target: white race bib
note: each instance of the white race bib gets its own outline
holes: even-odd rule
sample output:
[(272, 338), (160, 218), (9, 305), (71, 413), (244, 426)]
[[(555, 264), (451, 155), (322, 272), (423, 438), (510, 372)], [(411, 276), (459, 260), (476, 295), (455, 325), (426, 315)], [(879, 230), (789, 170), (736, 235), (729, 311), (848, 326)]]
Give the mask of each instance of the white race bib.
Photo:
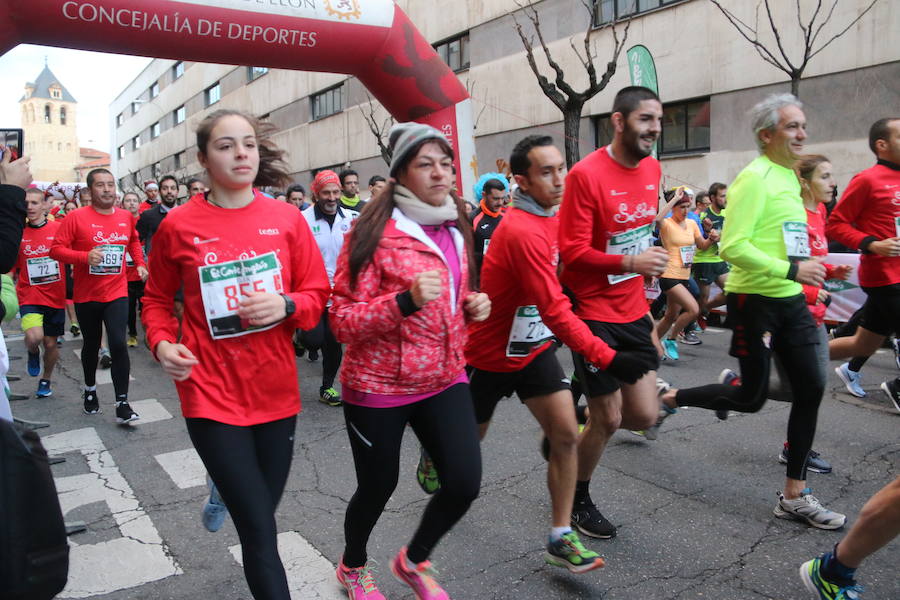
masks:
[(483, 240), (483, 246), (482, 253), (483, 257), (487, 253), (490, 241), (490, 238)]
[(685, 246), (679, 247), (679, 250), (682, 262), (683, 267), (690, 268), (693, 262), (694, 257), (696, 250), (696, 246), (692, 245), (690, 246)]
[(89, 273), (93, 275), (117, 275), (121, 273), (125, 255), (126, 246), (117, 244), (106, 244), (95, 247), (102, 252), (102, 258), (100, 264), (96, 265), (89, 266)]
[(544, 324), (536, 305), (521, 306), (516, 309), (509, 335), (506, 356), (511, 357), (521, 357), (528, 356), (534, 348), (553, 338), (553, 333)]
[[(608, 242), (606, 252), (608, 254), (636, 256), (644, 252), (651, 247), (651, 238), (653, 227), (651, 223), (622, 232), (613, 234)], [(608, 280), (610, 284), (615, 284), (639, 276), (637, 273), (625, 273), (621, 274), (612, 274), (608, 275)]]
[(238, 336), (271, 328), (278, 322), (262, 327), (251, 326), (248, 321), (239, 317), (237, 313), (242, 298), (250, 292), (260, 292), (278, 294), (283, 293), (282, 268), (274, 251), (255, 257), (202, 266), (198, 270), (203, 305), (211, 336), (215, 339), (219, 339)]
[(126, 249), (125, 257), (125, 261), (126, 267), (130, 268), (135, 266), (135, 264), (133, 258), (130, 253)]
[(26, 259), (27, 273), (30, 285), (35, 286), (48, 284), (56, 282), (60, 280), (60, 272), (59, 263), (55, 260), (49, 257), (40, 257)]
[(801, 260), (807, 259), (811, 256), (807, 224), (803, 222), (795, 222), (787, 221), (782, 224), (783, 238), (788, 259)]
[(896, 217), (894, 218), (895, 224), (895, 233), (897, 237), (900, 237), (900, 217)]

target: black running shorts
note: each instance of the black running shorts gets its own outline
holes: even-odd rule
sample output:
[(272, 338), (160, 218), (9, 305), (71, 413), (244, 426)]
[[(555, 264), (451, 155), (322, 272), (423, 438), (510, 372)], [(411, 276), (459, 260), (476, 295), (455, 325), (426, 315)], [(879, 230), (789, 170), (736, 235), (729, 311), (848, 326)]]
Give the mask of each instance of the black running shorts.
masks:
[(900, 284), (894, 284), (885, 286), (862, 288), (868, 296), (863, 308), (860, 326), (874, 333), (886, 336), (900, 332)]
[[(659, 368), (659, 357), (652, 341), (653, 322), (649, 314), (629, 323), (610, 323), (587, 320), (585, 322), (593, 334), (599, 337), (615, 350), (629, 351), (645, 353), (653, 371)], [(621, 387), (621, 382), (612, 375), (586, 362), (580, 355), (572, 352), (576, 373), (586, 395), (591, 398), (613, 393)]]
[(753, 294), (740, 294), (728, 293), (727, 298), (727, 312), (726, 325), (733, 330), (730, 355), (740, 359), (755, 356), (764, 350), (768, 352), (778, 346), (789, 348), (818, 344), (820, 340), (817, 326), (809, 312), (804, 294), (783, 298), (774, 298)]
[(682, 279), (668, 278), (660, 277), (658, 280), (661, 291), (666, 292), (670, 290), (679, 285), (687, 287), (688, 279)]
[(721, 260), (720, 262), (702, 263), (694, 263), (692, 269), (692, 275), (697, 282), (706, 285), (710, 285), (716, 282), (719, 277), (728, 273), (730, 269), (727, 262)]
[(467, 367), (471, 393), (475, 409), (477, 423), (482, 424), (490, 421), (498, 402), (505, 397), (510, 397), (515, 393), (522, 402), (533, 397), (547, 395), (563, 390), (570, 390), (570, 381), (564, 372), (555, 354), (556, 344), (551, 344), (547, 349), (541, 352), (527, 365), (518, 371), (506, 372), (495, 372), (478, 369), (471, 366)]

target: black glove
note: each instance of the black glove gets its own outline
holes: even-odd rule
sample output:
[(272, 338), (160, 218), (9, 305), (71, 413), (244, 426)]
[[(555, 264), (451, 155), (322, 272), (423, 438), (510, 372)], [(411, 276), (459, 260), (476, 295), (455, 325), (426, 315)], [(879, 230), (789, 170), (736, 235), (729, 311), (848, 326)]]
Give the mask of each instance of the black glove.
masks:
[(652, 356), (645, 352), (617, 351), (615, 356), (606, 371), (618, 379), (629, 384), (634, 384), (645, 374), (655, 367), (655, 363), (652, 359)]

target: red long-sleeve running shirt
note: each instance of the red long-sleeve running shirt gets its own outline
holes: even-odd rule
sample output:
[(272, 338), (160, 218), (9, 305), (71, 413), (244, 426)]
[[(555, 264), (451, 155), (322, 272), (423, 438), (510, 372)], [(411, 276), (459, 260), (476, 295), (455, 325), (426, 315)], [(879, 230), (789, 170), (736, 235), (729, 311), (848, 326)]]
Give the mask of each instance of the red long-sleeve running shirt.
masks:
[[(138, 236), (135, 230), (135, 218), (127, 211), (116, 207), (111, 214), (101, 214), (91, 206), (86, 206), (69, 213), (63, 221), (56, 234), (50, 253), (51, 258), (73, 265), (73, 299), (74, 303), (95, 302), (109, 302), (127, 296), (127, 287), (125, 257), (126, 250), (135, 258), (135, 266), (145, 266)], [(88, 264), (88, 252), (97, 246), (104, 250), (104, 259), (100, 265), (92, 266)]]
[[(865, 238), (874, 238), (878, 241), (900, 236), (900, 169), (880, 163), (859, 173), (852, 178), (841, 199), (828, 220), (826, 231), (827, 237), (854, 249), (859, 249)], [(900, 282), (900, 257), (885, 257), (865, 252), (860, 258), (859, 279), (861, 287), (878, 287), (890, 285)]]
[(510, 372), (522, 369), (550, 344), (550, 332), (591, 363), (606, 369), (616, 352), (599, 338), (593, 335), (585, 323), (575, 316), (557, 278), (559, 218), (532, 214), (514, 207), (506, 215), (492, 236), (489, 252), (485, 255), (481, 276), (481, 290), (491, 298), (491, 314), (486, 321), (470, 323), (465, 353), (467, 363), (479, 369), (495, 372)]
[(624, 254), (638, 254), (649, 247), (658, 204), (658, 190), (661, 174), (659, 162), (651, 157), (644, 158), (636, 168), (626, 168), (610, 157), (607, 147), (602, 147), (574, 165), (566, 177), (564, 197), (559, 214), (560, 222), (560, 253), (564, 267), (561, 282), (574, 293), (576, 300), (576, 314), (583, 319), (614, 323), (629, 323), (648, 313), (642, 277), (622, 275)]
[(64, 308), (66, 287), (64, 266), (48, 256), (56, 234), (62, 223), (58, 221), (47, 221), (42, 227), (34, 227), (29, 224), (25, 225), (15, 268), (18, 272), (17, 277), (16, 291), (20, 305), (36, 305), (54, 308)]
[[(188, 379), (176, 384), (185, 418), (205, 418), (232, 425), (247, 426), (294, 416), (301, 410), (296, 367), (291, 339), (294, 329), (312, 329), (318, 322), (331, 291), (322, 258), (305, 218), (294, 206), (265, 197), (257, 191), (254, 200), (244, 208), (226, 209), (209, 204), (202, 194), (193, 197), (184, 205), (172, 210), (154, 235), (149, 277), (144, 294), (142, 318), (151, 350), (162, 341), (176, 342), (179, 325), (173, 314), (173, 298), (180, 287), (184, 287), (184, 311), (181, 341), (199, 361)], [(294, 315), (268, 328), (247, 330), (247, 324), (234, 314), (242, 297), (253, 290), (287, 294), (297, 306)]]

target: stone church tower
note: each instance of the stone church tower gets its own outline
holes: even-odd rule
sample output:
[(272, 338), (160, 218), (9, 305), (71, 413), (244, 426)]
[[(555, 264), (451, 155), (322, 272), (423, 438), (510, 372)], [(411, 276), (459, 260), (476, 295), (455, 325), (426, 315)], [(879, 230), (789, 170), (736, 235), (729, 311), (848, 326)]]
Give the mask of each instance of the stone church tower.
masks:
[(77, 181), (75, 167), (80, 159), (76, 125), (76, 100), (60, 82), (46, 65), (35, 81), (25, 84), (25, 94), (20, 101), (21, 111), (21, 122), (24, 132), (25, 154), (31, 157), (30, 167), (36, 181), (53, 182), (68, 182)]

